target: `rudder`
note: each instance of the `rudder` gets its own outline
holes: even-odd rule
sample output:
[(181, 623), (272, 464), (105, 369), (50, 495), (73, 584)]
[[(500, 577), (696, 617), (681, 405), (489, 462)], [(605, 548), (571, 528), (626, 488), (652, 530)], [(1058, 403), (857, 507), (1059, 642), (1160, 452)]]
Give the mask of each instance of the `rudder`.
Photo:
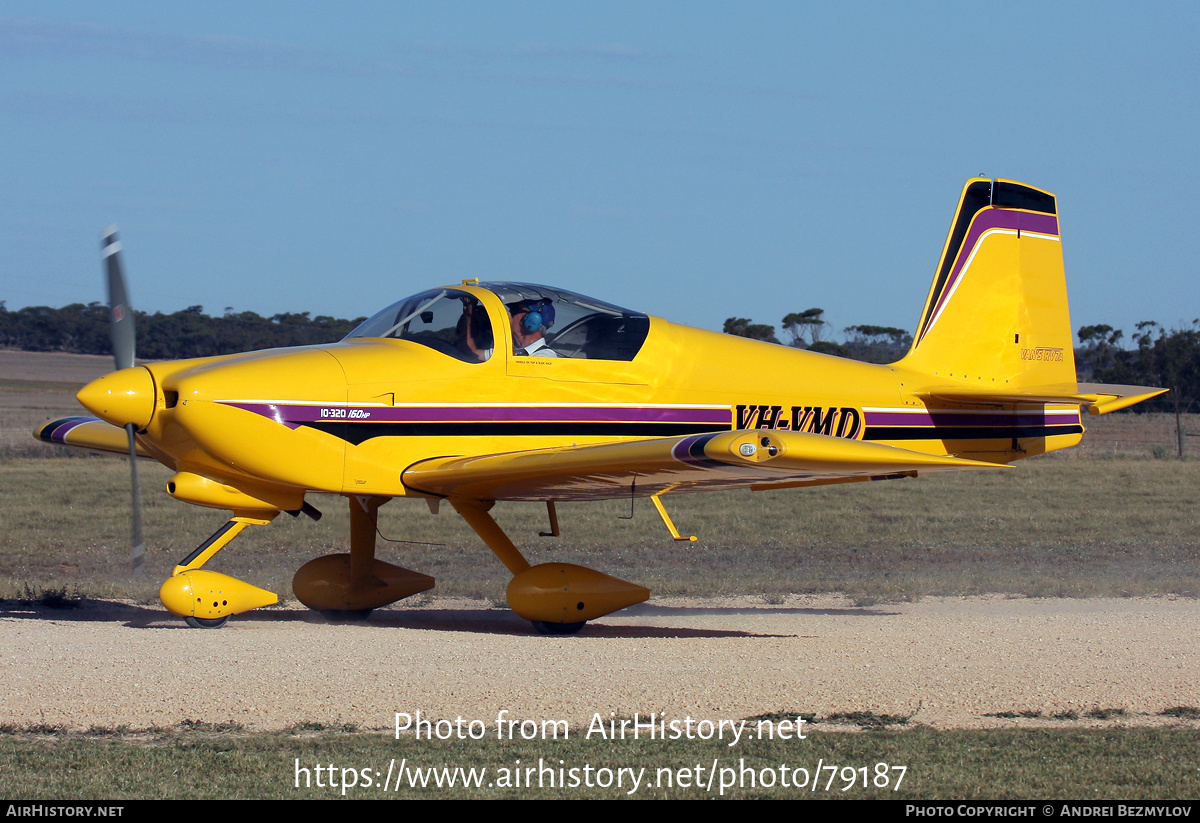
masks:
[(997, 390), (1075, 382), (1076, 375), (1055, 195), (1015, 181), (974, 178), (966, 182), (909, 354), (897, 364), (954, 381)]

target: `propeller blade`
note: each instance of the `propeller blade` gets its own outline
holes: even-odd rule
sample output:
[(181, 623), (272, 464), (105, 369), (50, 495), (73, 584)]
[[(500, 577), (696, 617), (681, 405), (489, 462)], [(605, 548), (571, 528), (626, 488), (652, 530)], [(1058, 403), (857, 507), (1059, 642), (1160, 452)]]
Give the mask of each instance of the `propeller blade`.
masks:
[[(121, 248), (115, 224), (103, 232), (101, 246), (106, 273), (110, 311), (111, 334), (115, 367), (119, 370), (134, 367), (136, 346), (133, 311), (130, 304), (121, 261)], [(131, 477), (132, 533), (131, 563), (133, 576), (139, 577), (143, 574), (145, 549), (144, 545), (141, 498), (136, 452), (136, 425), (130, 422), (125, 428), (128, 437)]]
[(111, 225), (103, 232), (101, 245), (103, 261), (106, 269), (114, 361), (117, 370), (135, 366), (135, 343), (134, 316), (128, 297), (121, 258), (121, 246), (117, 233), (117, 226)]
[(145, 546), (144, 541), (140, 484), (137, 465), (135, 433), (135, 424), (131, 423), (125, 427), (128, 437), (130, 456), (131, 485), (132, 521), (131, 567), (133, 576), (138, 577), (143, 575)]

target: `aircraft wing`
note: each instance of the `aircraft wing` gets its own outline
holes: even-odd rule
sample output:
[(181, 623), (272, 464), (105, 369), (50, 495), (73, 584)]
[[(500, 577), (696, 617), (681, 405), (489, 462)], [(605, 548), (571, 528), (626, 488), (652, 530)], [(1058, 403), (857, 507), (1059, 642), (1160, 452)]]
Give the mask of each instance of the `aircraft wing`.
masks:
[[(129, 454), (128, 436), (124, 430), (97, 418), (78, 416), (51, 421), (43, 424), (34, 430), (34, 436), (42, 441), (93, 450), (125, 454)], [(137, 457), (151, 457), (153, 456), (139, 441), (137, 447)]]
[(709, 490), (752, 487), (756, 489), (873, 479), (925, 471), (1007, 467), (1003, 465), (929, 454), (879, 444), (817, 434), (777, 430), (742, 430), (647, 440), (474, 456), (433, 458), (413, 464), (401, 476), (406, 487), (431, 495), (486, 500), (589, 500), (651, 495), (668, 491)]

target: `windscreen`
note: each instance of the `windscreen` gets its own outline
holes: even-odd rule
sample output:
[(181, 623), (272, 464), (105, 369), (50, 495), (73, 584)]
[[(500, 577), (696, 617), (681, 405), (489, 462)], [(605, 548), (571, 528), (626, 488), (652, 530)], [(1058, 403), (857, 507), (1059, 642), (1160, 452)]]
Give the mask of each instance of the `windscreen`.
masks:
[(494, 336), (486, 312), (475, 297), (463, 291), (452, 289), (439, 289), (421, 293), (395, 303), (365, 321), (345, 338), (390, 338), (406, 340), (423, 345), (465, 362), (483, 362), (489, 359), (494, 349)]

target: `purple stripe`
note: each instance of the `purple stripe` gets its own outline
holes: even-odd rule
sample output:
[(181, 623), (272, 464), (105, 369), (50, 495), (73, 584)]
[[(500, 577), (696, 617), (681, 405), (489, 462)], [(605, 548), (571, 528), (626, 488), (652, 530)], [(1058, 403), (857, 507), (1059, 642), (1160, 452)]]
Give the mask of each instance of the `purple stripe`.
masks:
[[(708, 457), (703, 453), (703, 445), (713, 438), (714, 434), (700, 434), (686, 437), (681, 440), (672, 447), (671, 454), (677, 461), (693, 467), (704, 469), (725, 467), (726, 465)], [(698, 454), (692, 454), (693, 446), (699, 446), (697, 450)]]
[(51, 434), (51, 441), (59, 443), (66, 444), (65, 438), (67, 434), (79, 426), (94, 422), (101, 422), (96, 418), (90, 418), (82, 417), (69, 419), (56, 426)]
[(866, 425), (877, 426), (986, 426), (1071, 424), (1079, 422), (1079, 413), (1047, 414), (1036, 412), (969, 414), (957, 412), (904, 413), (900, 412), (865, 412)]
[(987, 208), (978, 213), (974, 218), (946, 283), (930, 316), (936, 317), (951, 293), (958, 278), (984, 232), (992, 229), (1003, 228), (1059, 236), (1058, 221), (1055, 215), (1017, 211), (997, 208)]
[(227, 405), (267, 417), (285, 424), (301, 424), (322, 421), (397, 422), (504, 421), (549, 422), (649, 422), (730, 424), (731, 414), (728, 409), (697, 409), (618, 407), (439, 407), (322, 406), (228, 402)]

